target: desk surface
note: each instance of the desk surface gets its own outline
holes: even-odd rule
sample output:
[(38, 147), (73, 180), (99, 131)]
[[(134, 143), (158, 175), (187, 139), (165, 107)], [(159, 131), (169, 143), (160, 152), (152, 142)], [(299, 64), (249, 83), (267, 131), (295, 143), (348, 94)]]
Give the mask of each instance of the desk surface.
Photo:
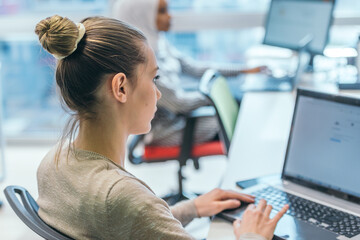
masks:
[[(264, 92), (260, 93), (246, 93), (242, 101), (234, 136), (229, 153), (229, 163), (222, 183), (220, 187), (226, 189), (241, 190), (235, 186), (235, 182), (244, 179), (251, 178), (274, 173), (280, 173), (284, 159), (289, 131), (291, 123), (293, 108), (295, 100), (295, 94), (288, 92)], [(216, 217), (211, 224), (207, 240), (216, 239), (235, 239), (232, 227), (230, 223)]]

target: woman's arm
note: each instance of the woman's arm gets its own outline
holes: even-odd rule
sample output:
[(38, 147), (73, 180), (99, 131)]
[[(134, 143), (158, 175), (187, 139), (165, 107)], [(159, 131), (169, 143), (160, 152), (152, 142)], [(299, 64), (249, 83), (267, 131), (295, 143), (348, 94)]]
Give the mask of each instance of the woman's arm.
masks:
[(227, 77), (239, 75), (239, 74), (249, 72), (258, 72), (262, 69), (258, 68), (256, 68), (250, 69), (244, 68), (244, 66), (239, 64), (229, 63), (225, 65), (223, 65), (212, 63), (205, 63), (193, 60), (193, 59), (179, 55), (178, 58), (179, 62), (181, 66), (182, 73), (190, 75), (196, 77), (200, 78), (203, 75), (206, 70), (210, 68), (215, 69), (220, 72), (223, 76)]
[(175, 218), (179, 220), (184, 227), (189, 223), (195, 218), (200, 217), (197, 215), (197, 211), (194, 202), (194, 200), (185, 200), (187, 201), (182, 201), (171, 207), (170, 208), (172, 213)]
[(171, 239), (188, 240), (193, 239), (190, 234), (187, 233), (179, 221), (175, 219), (165, 201), (159, 198), (145, 185), (140, 180), (126, 176), (114, 184), (107, 196), (106, 205), (108, 223), (103, 223), (108, 233), (107, 239)]
[(224, 64), (210, 63), (206, 63), (195, 60), (189, 57), (182, 54), (175, 48), (169, 43), (167, 43), (166, 46), (168, 54), (172, 57), (178, 60), (180, 64), (182, 73), (195, 77), (200, 79), (207, 69), (211, 68), (216, 70), (220, 72), (223, 76), (228, 77), (234, 76), (238, 75), (242, 73), (255, 73), (267, 70), (265, 66), (261, 66), (252, 68), (246, 68), (243, 64), (229, 63)]

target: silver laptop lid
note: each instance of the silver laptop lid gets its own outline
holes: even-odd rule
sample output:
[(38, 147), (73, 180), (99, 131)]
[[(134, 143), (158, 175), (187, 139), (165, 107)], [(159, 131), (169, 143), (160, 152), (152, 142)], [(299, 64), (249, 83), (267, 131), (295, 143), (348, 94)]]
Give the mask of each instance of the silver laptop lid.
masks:
[(360, 203), (360, 103), (360, 99), (325, 93), (316, 92), (303, 89), (298, 89), (295, 107), (289, 139), (282, 176), (282, 178), (288, 180), (334, 195), (343, 199)]

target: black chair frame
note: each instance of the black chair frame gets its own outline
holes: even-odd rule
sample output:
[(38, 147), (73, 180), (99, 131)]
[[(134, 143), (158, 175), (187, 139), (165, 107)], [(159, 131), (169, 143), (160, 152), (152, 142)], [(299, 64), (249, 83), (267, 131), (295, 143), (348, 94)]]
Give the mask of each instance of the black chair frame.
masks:
[[(189, 159), (193, 160), (194, 167), (198, 170), (200, 168), (199, 163), (199, 158), (195, 157), (191, 155), (193, 145), (194, 135), (194, 130), (196, 125), (196, 121), (200, 118), (214, 116), (215, 114), (215, 109), (211, 106), (205, 106), (194, 110), (186, 115), (182, 115), (186, 118), (186, 123), (182, 140), (182, 143), (180, 147), (180, 153), (177, 159), (179, 163), (178, 176), (178, 192), (175, 194), (171, 194), (162, 198), (169, 203), (167, 204), (171, 205), (182, 200), (193, 198), (196, 195), (184, 192), (183, 185), (183, 180), (186, 178), (183, 176), (182, 169), (184, 167)], [(134, 164), (140, 164), (144, 162), (141, 155), (136, 155), (134, 149), (143, 141), (144, 135), (136, 135), (132, 140), (129, 145), (129, 153), (128, 157), (130, 161)], [(160, 160), (158, 161), (151, 161), (154, 162), (163, 162), (166, 160)]]
[[(5, 195), (10, 205), (19, 218), (31, 229), (39, 235), (44, 238), (50, 240), (71, 240), (73, 239), (63, 234), (46, 224), (38, 215), (39, 207), (36, 202), (30, 194), (25, 188), (18, 186), (9, 186), (4, 189)], [(20, 195), (21, 203), (20, 201), (16, 195)]]

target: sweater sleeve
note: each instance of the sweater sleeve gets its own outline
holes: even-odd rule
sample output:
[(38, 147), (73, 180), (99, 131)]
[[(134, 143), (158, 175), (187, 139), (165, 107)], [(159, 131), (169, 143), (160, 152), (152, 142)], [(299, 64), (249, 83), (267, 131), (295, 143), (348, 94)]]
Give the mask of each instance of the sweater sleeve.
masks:
[(167, 239), (186, 240), (193, 239), (185, 230), (177, 219), (175, 219), (165, 201), (155, 196), (150, 190), (135, 179), (130, 178), (120, 180), (114, 185), (109, 193), (107, 198), (108, 220), (107, 224), (109, 233), (108, 239)]
[(168, 53), (173, 57), (177, 59), (180, 64), (182, 73), (187, 74), (200, 79), (206, 70), (210, 68), (215, 69), (221, 73), (225, 77), (235, 76), (241, 73), (241, 71), (245, 69), (243, 64), (230, 63), (223, 64), (213, 63), (208, 63), (197, 61), (183, 54), (174, 47), (169, 43), (167, 42), (166, 46)]
[(182, 201), (171, 207), (170, 208), (172, 213), (175, 218), (179, 220), (184, 227), (194, 219), (194, 218), (198, 217), (196, 208), (194, 202), (194, 200), (185, 200), (187, 201)]
[(182, 73), (197, 77), (200, 79), (201, 77), (207, 69), (211, 68), (216, 70), (220, 72), (222, 76), (229, 77), (239, 75), (244, 68), (242, 65), (231, 63), (225, 64), (227, 65), (223, 65), (212, 63), (204, 63), (196, 61), (188, 57), (185, 57), (180, 55), (179, 54), (178, 59), (181, 65)]

